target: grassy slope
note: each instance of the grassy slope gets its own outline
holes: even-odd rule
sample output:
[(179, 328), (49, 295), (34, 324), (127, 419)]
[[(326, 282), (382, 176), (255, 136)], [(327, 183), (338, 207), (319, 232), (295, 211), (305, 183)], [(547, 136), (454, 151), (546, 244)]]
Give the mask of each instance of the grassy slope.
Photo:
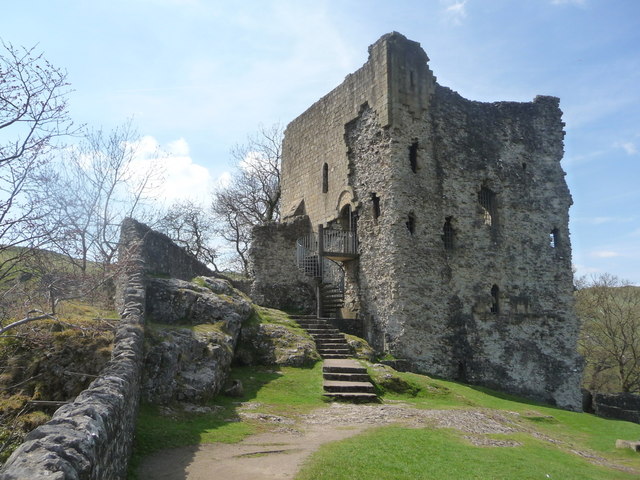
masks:
[[(535, 479), (634, 479), (638, 476), (595, 464), (572, 451), (587, 452), (614, 464), (640, 470), (640, 456), (630, 451), (615, 450), (615, 439), (640, 439), (640, 425), (556, 409), (481, 388), (410, 374), (399, 374), (403, 379), (417, 388), (410, 394), (385, 393), (384, 400), (388, 402), (401, 401), (418, 408), (439, 409), (456, 409), (479, 408), (518, 413), (517, 421), (525, 432), (490, 436), (497, 439), (517, 441), (523, 445), (514, 447), (475, 447), (459, 431), (442, 429), (417, 429), (398, 427), (376, 428), (356, 437), (321, 448), (308, 462), (299, 476), (299, 480), (380, 478), (389, 479)], [(139, 419), (134, 466), (145, 455), (166, 448), (198, 443), (237, 442), (247, 435), (267, 428), (258, 423), (240, 419), (238, 412), (239, 402), (256, 402), (260, 404), (257, 411), (271, 414), (293, 416), (323, 405), (321, 397), (321, 369), (319, 363), (311, 369), (242, 367), (233, 371), (233, 377), (241, 379), (245, 387), (245, 396), (235, 399), (219, 396), (209, 404), (221, 407), (213, 414), (176, 413), (164, 416), (157, 407), (143, 406)]]

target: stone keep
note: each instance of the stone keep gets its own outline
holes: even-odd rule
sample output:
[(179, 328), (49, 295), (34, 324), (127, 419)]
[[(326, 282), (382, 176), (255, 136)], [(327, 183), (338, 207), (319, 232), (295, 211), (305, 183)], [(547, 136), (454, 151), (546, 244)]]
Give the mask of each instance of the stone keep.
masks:
[[(557, 97), (539, 96), (529, 103), (469, 101), (438, 83), (428, 66), (428, 57), (418, 44), (395, 32), (384, 36), (369, 48), (369, 61), (287, 126), (283, 146), (282, 175), (282, 210), (285, 224), (307, 215), (311, 226), (355, 231), (358, 241), (357, 258), (337, 262), (344, 272), (344, 306), (338, 316), (360, 318), (365, 338), (378, 350), (409, 361), (416, 371), (482, 385), (534, 398), (570, 409), (580, 410), (581, 359), (575, 350), (579, 327), (573, 308), (573, 283), (567, 213), (572, 202), (560, 163), (563, 155), (563, 125)], [(288, 282), (286, 275), (256, 271), (255, 275), (282, 286)], [(299, 282), (294, 252), (277, 260), (291, 265), (291, 282)], [(252, 254), (269, 254), (263, 249)]]

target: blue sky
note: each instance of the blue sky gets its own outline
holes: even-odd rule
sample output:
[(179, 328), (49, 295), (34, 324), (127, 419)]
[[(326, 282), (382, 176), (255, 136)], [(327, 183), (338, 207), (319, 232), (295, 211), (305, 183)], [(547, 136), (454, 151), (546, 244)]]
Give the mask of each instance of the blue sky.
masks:
[(559, 96), (566, 126), (564, 169), (575, 202), (570, 214), (574, 261), (578, 275), (609, 272), (640, 285), (640, 2), (636, 0), (286, 0), (246, 0), (242, 2), (206, 0), (27, 0), (3, 3), (0, 21), (0, 38), (15, 45), (37, 46), (53, 64), (66, 69), (74, 90), (70, 97), (71, 113), (77, 122), (112, 128), (132, 116), (149, 149), (157, 144), (170, 153), (163, 198), (206, 197), (212, 184), (229, 175), (231, 148), (257, 129), (259, 124), (288, 123), (367, 60), (367, 47), (385, 33), (395, 30), (420, 43), (430, 57), (429, 63), (440, 84), (452, 88), (468, 99), (483, 101), (530, 101), (538, 94)]

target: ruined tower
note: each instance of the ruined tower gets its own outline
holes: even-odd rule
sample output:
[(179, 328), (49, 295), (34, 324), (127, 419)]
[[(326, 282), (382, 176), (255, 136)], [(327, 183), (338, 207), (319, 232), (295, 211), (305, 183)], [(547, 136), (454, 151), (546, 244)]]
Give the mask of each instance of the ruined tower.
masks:
[[(416, 371), (487, 386), (549, 402), (569, 409), (580, 409), (581, 360), (575, 350), (579, 325), (573, 310), (573, 283), (567, 213), (572, 202), (560, 163), (563, 155), (563, 125), (558, 98), (541, 96), (528, 103), (505, 102), (485, 103), (470, 101), (437, 83), (421, 45), (395, 32), (384, 36), (369, 48), (369, 61), (287, 126), (283, 145), (282, 204), (283, 224), (257, 230), (252, 254), (254, 262), (254, 298), (276, 307), (286, 306), (285, 292), (318, 292), (318, 302), (323, 303), (322, 289), (341, 292), (338, 306), (323, 314), (358, 320), (365, 338), (379, 351), (407, 360)], [(308, 237), (298, 239), (297, 254), (292, 238), (309, 229)]]

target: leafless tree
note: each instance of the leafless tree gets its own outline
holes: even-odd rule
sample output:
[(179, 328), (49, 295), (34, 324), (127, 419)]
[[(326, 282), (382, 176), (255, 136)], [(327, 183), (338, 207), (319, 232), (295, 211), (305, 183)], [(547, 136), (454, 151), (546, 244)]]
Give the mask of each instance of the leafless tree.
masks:
[(90, 261), (106, 267), (114, 261), (117, 253), (120, 223), (126, 217), (139, 216), (149, 195), (162, 177), (162, 171), (152, 164), (143, 167), (138, 158), (140, 139), (130, 120), (110, 132), (99, 130), (89, 131), (78, 145), (66, 150), (57, 163), (56, 175), (48, 177), (50, 185), (42, 202), (49, 205), (57, 214), (51, 219), (60, 232), (52, 241), (56, 250), (65, 254), (82, 272), (86, 272)]
[(157, 228), (205, 264), (212, 265), (214, 270), (219, 271), (216, 263), (219, 255), (216, 248), (211, 243), (215, 233), (213, 218), (200, 206), (189, 200), (182, 200), (171, 205), (159, 221)]
[(576, 310), (582, 322), (582, 330), (580, 340), (580, 347), (587, 363), (586, 376), (589, 389), (597, 391), (605, 391), (640, 392), (640, 287), (634, 287), (614, 276), (607, 274), (602, 274), (589, 280), (583, 279), (579, 282), (579, 288), (576, 293)]
[(44, 222), (49, 213), (45, 207), (34, 200), (34, 194), (40, 190), (36, 179), (42, 175), (59, 138), (72, 134), (75, 130), (67, 110), (67, 98), (69, 91), (66, 72), (53, 66), (35, 48), (21, 48), (2, 42), (0, 52), (0, 279), (12, 278), (14, 269), (26, 255), (30, 255), (32, 247), (43, 245), (51, 235)]
[(217, 231), (222, 238), (232, 245), (237, 260), (244, 273), (248, 274), (248, 259), (246, 255), (251, 237), (251, 231), (254, 226), (266, 224), (280, 219), (280, 169), (283, 129), (281, 125), (276, 124), (270, 127), (261, 126), (256, 134), (248, 137), (245, 143), (234, 147), (232, 154), (236, 169), (229, 184), (216, 190), (213, 198), (212, 210), (217, 221)]

